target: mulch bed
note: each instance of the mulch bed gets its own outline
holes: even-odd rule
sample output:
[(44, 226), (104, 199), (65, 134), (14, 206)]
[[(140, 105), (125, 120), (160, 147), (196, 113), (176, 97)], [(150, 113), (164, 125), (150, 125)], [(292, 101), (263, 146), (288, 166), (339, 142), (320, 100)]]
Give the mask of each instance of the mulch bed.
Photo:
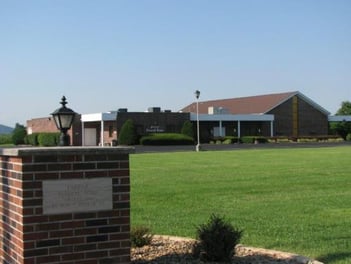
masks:
[[(132, 264), (171, 264), (175, 263), (186, 264), (200, 264), (204, 263), (211, 264), (220, 264), (217, 262), (204, 262), (195, 258), (192, 254), (192, 250), (193, 246), (196, 241), (192, 239), (163, 236), (154, 236), (151, 244), (140, 248), (132, 248), (131, 255)], [(230, 264), (299, 264), (323, 264), (323, 263), (309, 259), (305, 257), (294, 254), (270, 250), (247, 247), (238, 244), (235, 251), (236, 253)]]

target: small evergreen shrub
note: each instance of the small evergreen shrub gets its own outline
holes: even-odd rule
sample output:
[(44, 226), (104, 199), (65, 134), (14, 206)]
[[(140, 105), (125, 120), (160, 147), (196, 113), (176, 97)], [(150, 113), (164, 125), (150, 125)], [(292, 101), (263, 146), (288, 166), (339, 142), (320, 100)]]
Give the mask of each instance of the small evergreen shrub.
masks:
[(222, 142), (222, 144), (232, 144), (232, 142), (233, 144), (232, 139), (227, 138), (229, 139), (224, 139)]
[(193, 145), (195, 140), (191, 137), (182, 134), (172, 133), (161, 133), (159, 134), (153, 134), (146, 136), (142, 137), (140, 140), (140, 144), (145, 145)]
[(351, 133), (349, 133), (348, 135), (347, 133), (346, 139), (347, 141), (351, 141)]
[(118, 136), (118, 144), (123, 145), (135, 145), (137, 142), (137, 138), (136, 131), (133, 120), (131, 119), (129, 119), (122, 125), (121, 130)]
[(235, 247), (239, 242), (242, 236), (243, 232), (242, 230), (239, 230), (234, 227), (225, 219), (213, 213), (207, 223), (199, 225), (197, 228), (197, 238), (199, 242), (194, 246), (193, 251), (195, 256), (200, 258), (205, 261), (227, 261), (231, 260), (235, 252)]
[(147, 245), (148, 245), (151, 243), (153, 236), (151, 233), (150, 228), (149, 228), (145, 226), (137, 226), (131, 228), (131, 243), (133, 247), (141, 247)]

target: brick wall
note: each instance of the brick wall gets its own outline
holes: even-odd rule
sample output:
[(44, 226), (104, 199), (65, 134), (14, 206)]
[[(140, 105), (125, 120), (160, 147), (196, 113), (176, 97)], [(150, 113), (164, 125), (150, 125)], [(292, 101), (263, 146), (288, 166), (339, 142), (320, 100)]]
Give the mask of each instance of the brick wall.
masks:
[(182, 128), (185, 121), (190, 120), (190, 113), (165, 112), (156, 113), (154, 112), (119, 112), (117, 116), (117, 131), (121, 131), (121, 128), (128, 119), (132, 119), (138, 135), (143, 135), (157, 131), (152, 131), (152, 128), (157, 128), (164, 132), (171, 133), (180, 133)]
[[(328, 134), (328, 119), (327, 115), (323, 113), (304, 100), (298, 97), (297, 101), (298, 117), (298, 132), (296, 136), (326, 135)], [(279, 105), (272, 110), (267, 113), (275, 115), (274, 128), (274, 134), (277, 136), (285, 135), (284, 136), (294, 136), (293, 129), (293, 100), (292, 98)]]
[[(0, 149), (0, 166), (1, 170), (0, 179), (0, 210), (1, 214), (0, 225), (0, 261), (5, 264), (74, 263), (86, 264), (111, 263), (130, 263), (130, 190), (129, 167), (129, 154), (132, 149), (128, 148), (80, 148), (68, 147), (66, 148), (42, 148)], [(100, 204), (95, 205), (90, 193), (78, 193), (82, 182), (88, 186), (91, 180), (111, 183), (111, 208), (102, 208)], [(77, 198), (87, 197), (88, 204), (77, 206), (75, 201), (64, 196), (59, 197), (55, 201), (44, 187), (49, 183), (61, 188), (63, 182), (75, 190), (65, 190), (71, 198), (77, 193)], [(73, 210), (68, 206), (62, 208), (63, 202), (73, 203)], [(97, 190), (97, 193), (105, 194), (103, 190)], [(57, 203), (61, 208), (54, 210)], [(92, 204), (88, 211), (85, 206)], [(77, 183), (76, 187), (70, 183)]]
[(327, 135), (328, 133), (328, 129), (329, 125), (328, 120), (328, 116), (315, 108), (311, 106), (311, 105), (300, 99), (298, 102), (299, 120), (299, 135), (309, 136), (318, 135)]

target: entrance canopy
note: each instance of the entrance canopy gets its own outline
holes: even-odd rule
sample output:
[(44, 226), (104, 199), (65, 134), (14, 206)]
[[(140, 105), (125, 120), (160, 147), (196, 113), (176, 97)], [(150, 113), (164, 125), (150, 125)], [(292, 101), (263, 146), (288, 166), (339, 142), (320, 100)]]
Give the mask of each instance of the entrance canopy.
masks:
[[(241, 114), (237, 115), (227, 114), (199, 114), (199, 121), (274, 121), (274, 115), (268, 114), (249, 114), (245, 115)], [(197, 119), (197, 114), (195, 113), (190, 113), (190, 120), (192, 121), (196, 121)]]
[(328, 116), (328, 121), (331, 122), (351, 122), (351, 115), (337, 115), (333, 116)]
[[(235, 115), (231, 114), (199, 114), (198, 117), (199, 118), (199, 122), (204, 121), (209, 121), (218, 122), (219, 124), (219, 131), (222, 131), (222, 122), (229, 122), (227, 121), (237, 122), (237, 129), (238, 137), (242, 136), (241, 135), (241, 122), (250, 121), (266, 122), (270, 122), (270, 136), (273, 137), (273, 127), (274, 115), (268, 114), (239, 114)], [(197, 114), (195, 113), (190, 113), (190, 120), (193, 121), (197, 121)]]
[(118, 112), (113, 111), (111, 112), (97, 113), (87, 114), (81, 115), (82, 131), (82, 145), (86, 145), (85, 130), (85, 123), (92, 122), (100, 122), (101, 126), (100, 133), (100, 145), (103, 146), (104, 144), (104, 122), (107, 121), (116, 121), (117, 113)]

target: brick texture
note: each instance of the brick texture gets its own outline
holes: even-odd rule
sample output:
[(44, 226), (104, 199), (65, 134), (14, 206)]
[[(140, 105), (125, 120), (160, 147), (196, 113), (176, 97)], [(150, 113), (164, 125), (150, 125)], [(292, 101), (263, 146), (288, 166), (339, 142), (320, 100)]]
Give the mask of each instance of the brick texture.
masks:
[[(327, 135), (328, 133), (328, 116), (317, 109), (305, 101), (298, 97), (298, 127), (297, 136), (304, 136)], [(275, 114), (274, 129), (274, 135), (279, 136), (293, 136), (293, 99), (290, 99), (276, 107), (267, 114)]]
[[(132, 149), (122, 148), (62, 148), (30, 148), (6, 151), (6, 149), (0, 150), (0, 167), (1, 171), (0, 206), (1, 215), (0, 224), (0, 262), (5, 264), (74, 263), (130, 263), (130, 191), (129, 168), (129, 154)], [(50, 180), (57, 181), (71, 179), (90, 179), (99, 177), (112, 178), (112, 210), (81, 212), (68, 212), (44, 215), (43, 210), (43, 180)]]

